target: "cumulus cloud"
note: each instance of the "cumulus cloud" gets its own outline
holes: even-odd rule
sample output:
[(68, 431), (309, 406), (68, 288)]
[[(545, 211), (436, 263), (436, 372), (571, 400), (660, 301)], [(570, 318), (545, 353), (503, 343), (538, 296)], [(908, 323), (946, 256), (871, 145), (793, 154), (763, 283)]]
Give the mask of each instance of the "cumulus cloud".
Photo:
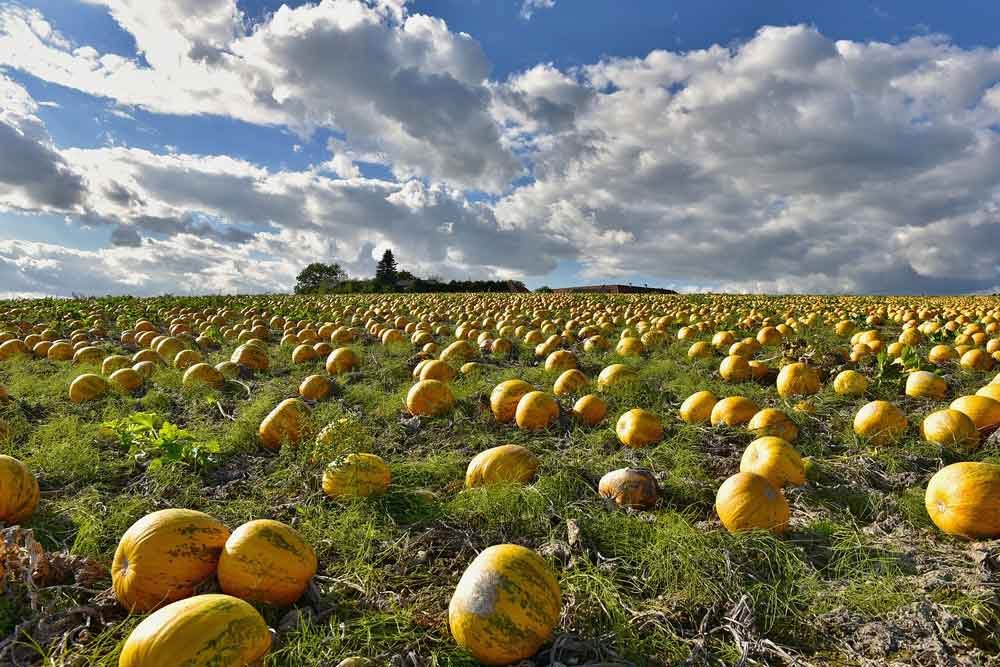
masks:
[(530, 20), (536, 11), (553, 8), (556, 4), (556, 0), (523, 0), (520, 9), (520, 16), (526, 20)]
[(384, 150), (392, 155), (394, 171), (401, 177), (420, 176), (498, 192), (522, 170), (520, 164), (500, 140), (500, 131), (490, 112), (490, 93), (485, 83), (490, 67), (479, 45), (468, 35), (451, 32), (443, 20), (418, 14), (407, 14), (402, 1), (325, 0), (293, 9), (284, 5), (265, 21), (246, 32), (235, 0), (90, 0), (107, 6), (121, 27), (133, 35), (144, 62), (69, 44), (37, 11), (14, 7), (0, 8), (0, 61), (50, 81), (112, 99), (119, 104), (172, 114), (220, 114), (259, 124), (286, 125), (307, 136), (316, 127), (330, 127), (346, 132), (349, 142), (360, 150)]

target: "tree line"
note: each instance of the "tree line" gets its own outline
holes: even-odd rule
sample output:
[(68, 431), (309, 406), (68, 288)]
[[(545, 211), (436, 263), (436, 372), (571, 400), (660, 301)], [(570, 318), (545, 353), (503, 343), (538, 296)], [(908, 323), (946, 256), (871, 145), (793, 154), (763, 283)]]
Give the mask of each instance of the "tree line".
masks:
[(296, 294), (348, 294), (409, 292), (416, 293), (445, 292), (509, 292), (513, 288), (518, 291), (528, 291), (521, 281), (480, 280), (452, 280), (446, 282), (434, 277), (422, 278), (399, 268), (391, 250), (386, 250), (377, 265), (375, 276), (369, 279), (351, 278), (338, 263), (311, 263), (298, 274), (294, 290)]

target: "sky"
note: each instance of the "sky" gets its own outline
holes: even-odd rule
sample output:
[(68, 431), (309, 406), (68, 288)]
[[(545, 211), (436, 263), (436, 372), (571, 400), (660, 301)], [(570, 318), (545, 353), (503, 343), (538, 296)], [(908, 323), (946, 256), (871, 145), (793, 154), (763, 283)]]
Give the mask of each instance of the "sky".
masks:
[(1000, 292), (1000, 3), (926, 0), (818, 3), (783, 0), (330, 0), (285, 3), (255, 0), (0, 0), (0, 296), (289, 292), (300, 269), (312, 261), (338, 262), (354, 277), (371, 276), (380, 253), (391, 247), (402, 269), (443, 278), (520, 279), (530, 286), (626, 282), (694, 291), (888, 293)]

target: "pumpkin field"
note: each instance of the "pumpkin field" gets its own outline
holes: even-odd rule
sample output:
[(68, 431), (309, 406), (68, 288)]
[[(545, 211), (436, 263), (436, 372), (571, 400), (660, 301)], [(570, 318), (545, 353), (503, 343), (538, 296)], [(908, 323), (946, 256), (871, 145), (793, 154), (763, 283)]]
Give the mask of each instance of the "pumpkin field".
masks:
[(556, 294), (161, 297), (0, 301), (0, 665), (142, 666), (345, 665), (507, 665), (619, 667), (658, 665), (986, 665), (1000, 656), (1000, 421), (1000, 298), (938, 297)]

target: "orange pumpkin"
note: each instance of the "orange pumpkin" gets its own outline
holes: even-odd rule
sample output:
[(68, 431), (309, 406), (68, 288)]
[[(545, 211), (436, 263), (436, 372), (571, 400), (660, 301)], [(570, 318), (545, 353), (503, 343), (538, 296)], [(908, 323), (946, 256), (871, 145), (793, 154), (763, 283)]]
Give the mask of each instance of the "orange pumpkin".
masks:
[(740, 472), (730, 477), (720, 486), (716, 497), (715, 508), (725, 528), (730, 532), (736, 532), (748, 530), (769, 530), (776, 533), (785, 532), (790, 515), (789, 507), (782, 493), (763, 477), (749, 472)]
[(19, 460), (6, 455), (0, 455), (0, 522), (9, 525), (16, 525), (28, 520), (36, 509), (40, 492), (38, 482), (25, 464)]
[(616, 434), (620, 442), (628, 447), (641, 448), (657, 442), (662, 439), (663, 429), (660, 419), (654, 414), (639, 407), (628, 411), (621, 415), (616, 425)]
[(223, 592), (245, 600), (280, 606), (288, 606), (300, 598), (317, 569), (317, 559), (313, 550), (293, 528), (280, 522), (271, 520), (254, 520), (239, 526), (226, 541), (218, 563), (218, 581)]
[(450, 388), (444, 382), (429, 379), (420, 381), (413, 385), (407, 394), (405, 401), (406, 408), (411, 415), (431, 417), (440, 415), (450, 410), (454, 406), (455, 398)]
[(465, 484), (467, 488), (502, 483), (528, 483), (535, 475), (540, 464), (538, 457), (525, 447), (513, 444), (507, 444), (485, 450), (476, 455), (469, 463), (465, 478)]
[(1000, 536), (1000, 466), (981, 462), (958, 462), (945, 467), (935, 474), (928, 483), (925, 495), (926, 510), (937, 527), (946, 533), (971, 538), (991, 538)]
[(354, 453), (329, 464), (323, 474), (322, 487), (327, 496), (339, 500), (385, 494), (391, 482), (390, 470), (384, 460), (375, 454), (365, 453)]
[(559, 416), (559, 406), (553, 397), (543, 391), (533, 391), (524, 395), (518, 403), (515, 413), (515, 421), (521, 430), (533, 431), (547, 429)]
[(739, 471), (753, 473), (764, 477), (776, 488), (780, 489), (787, 485), (800, 486), (805, 484), (805, 467), (801, 457), (789, 442), (779, 437), (765, 436), (755, 440), (748, 445), (741, 459)]
[(650, 509), (656, 504), (658, 496), (658, 484), (652, 473), (648, 470), (633, 468), (623, 468), (606, 473), (600, 480), (598, 486), (598, 492), (603, 497), (608, 498), (621, 507), (641, 509)]
[(266, 448), (274, 450), (280, 448), (284, 442), (294, 446), (300, 442), (308, 425), (309, 407), (299, 399), (290, 398), (284, 400), (269, 413), (260, 424), (258, 431), (261, 442)]
[(530, 384), (522, 380), (512, 379), (500, 383), (491, 391), (490, 402), (491, 411), (498, 422), (507, 423), (514, 421), (518, 402), (526, 394), (534, 390)]

